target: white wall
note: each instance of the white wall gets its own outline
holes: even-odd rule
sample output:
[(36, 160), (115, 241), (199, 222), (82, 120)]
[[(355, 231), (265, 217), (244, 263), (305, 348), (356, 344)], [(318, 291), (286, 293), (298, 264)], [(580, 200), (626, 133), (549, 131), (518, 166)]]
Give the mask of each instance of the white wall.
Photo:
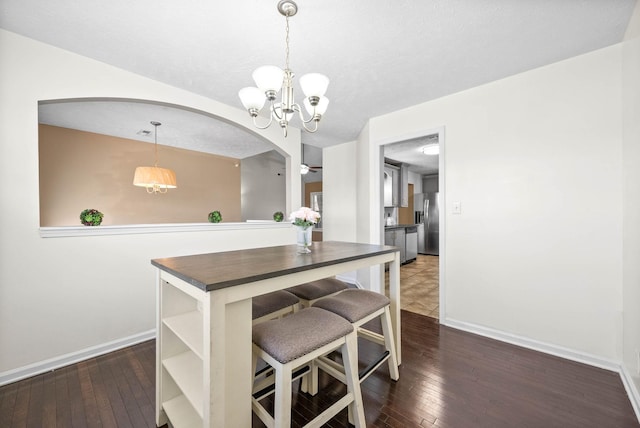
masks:
[(331, 173), (323, 173), (323, 240), (330, 241), (336, 241), (357, 242), (356, 230), (357, 226), (356, 205), (356, 189), (355, 184), (357, 175), (353, 160), (355, 156), (355, 143), (347, 143), (328, 147), (323, 149), (323, 172), (328, 164)]
[[(359, 171), (356, 188), (369, 194), (358, 196), (359, 221), (374, 229), (377, 225), (379, 201), (369, 187), (379, 183), (379, 173), (370, 165), (376, 165), (375, 152), (379, 144), (396, 140), (425, 128), (446, 128), (447, 146), (445, 171), (446, 191), (446, 313), (443, 322), (476, 327), (574, 352), (606, 362), (620, 361), (622, 345), (622, 281), (621, 98), (621, 46), (617, 45), (377, 118), (373, 118), (357, 143), (358, 153), (354, 160), (367, 174), (366, 178)], [(451, 215), (450, 201), (462, 202), (462, 215)], [(358, 232), (358, 239), (365, 239), (365, 234)]]
[(272, 220), (275, 211), (282, 211), (286, 218), (289, 212), (286, 207), (286, 175), (284, 159), (274, 152), (267, 152), (241, 160), (241, 200), (242, 220)]
[[(149, 261), (153, 258), (257, 246), (277, 245), (294, 242), (294, 236), (288, 228), (278, 225), (262, 229), (183, 233), (179, 232), (113, 236), (92, 236), (61, 238), (41, 238), (39, 234), (37, 109), (39, 100), (90, 97), (114, 97), (149, 100), (187, 106), (239, 124), (273, 142), (277, 150), (287, 157), (287, 166), (300, 164), (300, 134), (291, 128), (286, 141), (278, 128), (259, 132), (253, 128), (246, 112), (216, 102), (5, 31), (0, 29), (0, 190), (2, 205), (0, 216), (0, 383), (29, 374), (73, 357), (146, 336), (154, 329), (155, 275)], [(300, 205), (300, 182), (297, 168), (288, 168), (287, 187), (287, 210)]]
[[(623, 65), (622, 69), (623, 89), (623, 168), (624, 175), (623, 236), (623, 291), (624, 303), (623, 332), (624, 336), (623, 361), (626, 374), (632, 378), (636, 403), (640, 404), (640, 246), (640, 167), (640, 91), (640, 3), (637, 3), (623, 43)], [(636, 412), (640, 415), (640, 408), (636, 407)]]
[(422, 193), (422, 177), (421, 175), (414, 172), (409, 171), (408, 181), (409, 183), (414, 185), (413, 192), (414, 190), (414, 194), (418, 193)]

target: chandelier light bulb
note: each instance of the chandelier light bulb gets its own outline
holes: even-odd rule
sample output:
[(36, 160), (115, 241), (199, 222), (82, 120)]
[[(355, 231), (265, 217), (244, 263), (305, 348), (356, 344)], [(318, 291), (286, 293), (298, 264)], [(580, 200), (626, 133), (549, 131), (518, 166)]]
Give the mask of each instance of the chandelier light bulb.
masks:
[(325, 75), (318, 73), (309, 73), (304, 75), (300, 79), (300, 83), (302, 90), (306, 97), (322, 97), (326, 93), (329, 83), (329, 79)]
[(245, 87), (239, 91), (239, 96), (244, 107), (248, 110), (254, 109), (259, 111), (264, 106), (266, 99), (264, 93), (259, 89), (255, 87)]
[(316, 114), (318, 115), (322, 115), (326, 112), (329, 102), (328, 98), (322, 96), (319, 99), (318, 104), (314, 108), (309, 101), (309, 98), (305, 98), (303, 102), (305, 108), (310, 115)]
[(273, 91), (276, 93), (281, 89), (283, 82), (284, 74), (283, 70), (276, 66), (261, 66), (254, 71), (252, 75), (257, 87), (263, 92), (263, 94), (269, 91)]

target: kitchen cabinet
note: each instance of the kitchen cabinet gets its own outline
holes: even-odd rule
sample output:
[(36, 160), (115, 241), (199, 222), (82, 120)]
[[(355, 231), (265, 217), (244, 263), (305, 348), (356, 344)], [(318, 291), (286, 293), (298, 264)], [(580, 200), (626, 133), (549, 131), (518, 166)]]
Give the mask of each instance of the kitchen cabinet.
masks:
[(402, 225), (387, 227), (385, 227), (385, 234), (384, 239), (385, 245), (394, 246), (400, 248), (400, 262), (403, 264), (416, 260), (418, 247), (417, 240), (417, 225), (406, 224), (408, 225)]
[(399, 178), (400, 178), (399, 182), (400, 206), (403, 207), (409, 207), (409, 194), (408, 187), (409, 183), (408, 176), (409, 169), (407, 164), (402, 163), (400, 167), (399, 174)]
[(400, 248), (400, 263), (402, 264), (406, 262), (406, 252), (405, 231), (405, 227), (399, 227), (395, 228), (390, 228), (385, 230), (385, 245), (394, 246)]
[(384, 179), (383, 183), (384, 189), (383, 196), (384, 194), (384, 207), (395, 207), (399, 206), (399, 202), (400, 197), (399, 192), (400, 172), (400, 168), (391, 165), (385, 164), (384, 169)]

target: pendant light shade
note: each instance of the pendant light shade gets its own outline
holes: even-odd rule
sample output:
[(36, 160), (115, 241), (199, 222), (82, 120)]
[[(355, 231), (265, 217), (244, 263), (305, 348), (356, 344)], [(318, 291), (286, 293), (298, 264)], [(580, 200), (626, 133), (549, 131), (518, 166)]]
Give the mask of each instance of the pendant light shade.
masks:
[(158, 122), (152, 121), (151, 124), (155, 127), (154, 140), (155, 162), (154, 166), (149, 166), (137, 167), (134, 174), (133, 185), (141, 187), (145, 187), (148, 193), (153, 194), (162, 193), (166, 193), (168, 189), (177, 188), (177, 183), (175, 171), (169, 169), (158, 167), (157, 142), (157, 128), (162, 124)]
[(155, 167), (137, 167), (135, 171), (133, 184), (136, 186), (143, 187), (152, 188), (156, 186), (160, 189), (172, 189), (177, 187), (176, 182), (176, 176), (175, 172), (169, 169), (153, 166)]

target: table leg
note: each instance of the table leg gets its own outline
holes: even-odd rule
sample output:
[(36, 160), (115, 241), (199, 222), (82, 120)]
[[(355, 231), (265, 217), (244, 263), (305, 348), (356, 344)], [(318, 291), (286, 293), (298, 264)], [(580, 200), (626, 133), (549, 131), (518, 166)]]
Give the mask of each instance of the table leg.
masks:
[(400, 302), (400, 253), (396, 251), (394, 260), (389, 263), (389, 288), (390, 308), (390, 312), (396, 345), (396, 349), (398, 365), (401, 365), (401, 349), (400, 312), (401, 307)]
[(216, 300), (216, 293), (211, 291), (210, 336), (210, 355), (209, 386), (210, 414), (205, 419), (209, 419), (205, 426), (212, 427), (250, 427), (252, 418), (251, 411), (251, 384), (252, 380), (251, 371), (251, 298), (226, 304)]

